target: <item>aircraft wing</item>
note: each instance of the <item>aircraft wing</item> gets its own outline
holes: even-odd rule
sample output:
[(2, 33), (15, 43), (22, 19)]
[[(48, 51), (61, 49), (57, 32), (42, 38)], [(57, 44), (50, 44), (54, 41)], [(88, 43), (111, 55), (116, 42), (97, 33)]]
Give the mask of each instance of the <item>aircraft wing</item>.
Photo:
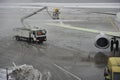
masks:
[(90, 29), (78, 27), (73, 26), (64, 24), (62, 23), (46, 23), (46, 25), (49, 25), (59, 27), (70, 29), (82, 31), (90, 32), (95, 33), (99, 33), (97, 34), (102, 33), (112, 36), (120, 37), (120, 32), (113, 32), (105, 31), (101, 31), (93, 29)]

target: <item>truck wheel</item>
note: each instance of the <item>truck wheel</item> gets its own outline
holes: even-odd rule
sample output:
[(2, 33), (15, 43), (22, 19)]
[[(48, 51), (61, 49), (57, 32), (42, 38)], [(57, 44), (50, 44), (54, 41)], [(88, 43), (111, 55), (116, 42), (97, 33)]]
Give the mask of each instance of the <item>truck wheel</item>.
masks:
[(44, 41), (39, 41), (38, 44), (42, 44), (43, 42)]
[(28, 41), (30, 43), (34, 42), (33, 41), (33, 39), (29, 38)]
[(15, 37), (17, 41), (20, 41), (20, 37), (18, 36)]

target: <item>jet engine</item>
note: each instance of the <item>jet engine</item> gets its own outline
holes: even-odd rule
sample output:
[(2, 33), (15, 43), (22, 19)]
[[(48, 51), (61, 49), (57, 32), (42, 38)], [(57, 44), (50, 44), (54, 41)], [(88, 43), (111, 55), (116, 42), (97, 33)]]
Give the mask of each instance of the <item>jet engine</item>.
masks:
[(104, 49), (108, 48), (110, 44), (110, 41), (109, 40), (111, 39), (107, 38), (109, 37), (102, 33), (98, 35), (97, 35), (95, 39), (95, 45), (97, 48)]

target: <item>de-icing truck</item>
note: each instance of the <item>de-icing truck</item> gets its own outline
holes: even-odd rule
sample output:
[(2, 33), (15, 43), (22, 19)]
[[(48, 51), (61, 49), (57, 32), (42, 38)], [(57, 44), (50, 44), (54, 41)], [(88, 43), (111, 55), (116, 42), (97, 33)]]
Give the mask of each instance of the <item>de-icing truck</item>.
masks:
[(43, 43), (41, 42), (48, 40), (46, 39), (46, 35), (47, 31), (45, 29), (41, 29), (38, 27), (31, 27), (27, 26), (24, 24), (24, 20), (32, 16), (45, 9), (47, 9), (47, 7), (44, 7), (40, 9), (22, 18), (21, 19), (21, 23), (25, 26), (23, 27), (14, 29), (15, 31), (15, 35), (14, 36), (17, 41), (24, 40), (28, 42), (34, 42)]
[(27, 28), (16, 28), (15, 31), (16, 31), (15, 34), (16, 32), (15, 37), (17, 41), (24, 40), (28, 42), (34, 42), (43, 43), (41, 42), (46, 41), (46, 30), (44, 29), (35, 28), (31, 29)]

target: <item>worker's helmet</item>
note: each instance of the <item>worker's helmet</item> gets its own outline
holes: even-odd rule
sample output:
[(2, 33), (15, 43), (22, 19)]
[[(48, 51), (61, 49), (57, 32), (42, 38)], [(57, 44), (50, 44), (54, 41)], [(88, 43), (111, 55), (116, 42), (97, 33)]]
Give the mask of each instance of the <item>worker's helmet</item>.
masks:
[(59, 12), (59, 9), (58, 8), (54, 8), (54, 12)]

